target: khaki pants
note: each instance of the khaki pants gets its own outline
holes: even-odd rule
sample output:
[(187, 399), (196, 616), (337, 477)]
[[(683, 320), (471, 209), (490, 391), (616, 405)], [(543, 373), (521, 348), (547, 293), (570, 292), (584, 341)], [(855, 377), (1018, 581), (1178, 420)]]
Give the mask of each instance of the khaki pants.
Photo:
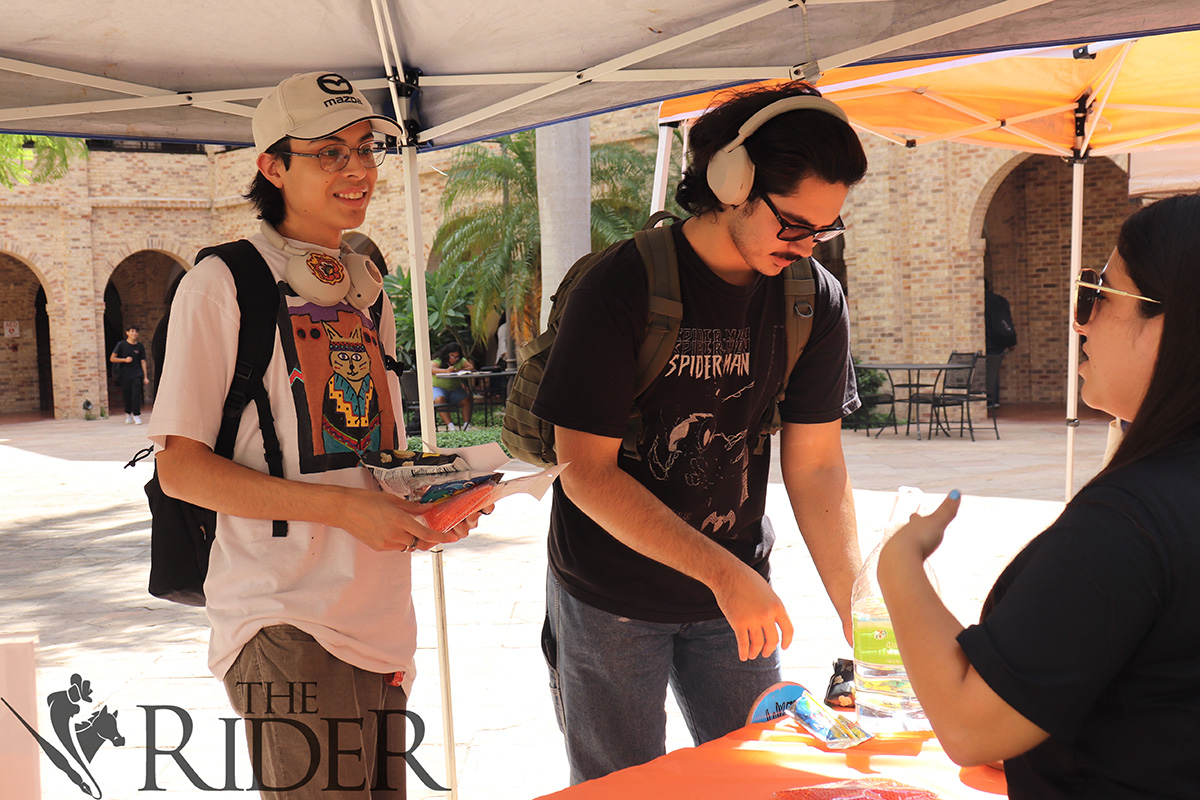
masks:
[(296, 800), (338, 800), (342, 798), (403, 799), (405, 795), (405, 769), (404, 750), (406, 697), (401, 687), (389, 685), (385, 675), (360, 670), (333, 657), (310, 636), (290, 625), (264, 627), (246, 644), (223, 681), (234, 709), (244, 718), (256, 787), (263, 797)]

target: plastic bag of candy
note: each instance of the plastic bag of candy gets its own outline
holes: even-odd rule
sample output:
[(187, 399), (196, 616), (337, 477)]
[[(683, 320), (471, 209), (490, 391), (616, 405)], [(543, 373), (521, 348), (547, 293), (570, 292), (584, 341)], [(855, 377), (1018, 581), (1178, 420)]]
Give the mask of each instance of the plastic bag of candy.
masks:
[(429, 509), (415, 516), (424, 524), (434, 531), (446, 531), (472, 514), (512, 494), (527, 493), (540, 499), (566, 464), (561, 464), (535, 474), (507, 480), (496, 470), (510, 459), (496, 443), (477, 446), (418, 453), (393, 450), (365, 454), (360, 458), (386, 492), (427, 505)]
[(843, 749), (855, 746), (873, 737), (864, 730), (854, 721), (826, 709), (806, 688), (795, 702), (787, 706), (785, 713), (805, 730), (832, 749)]

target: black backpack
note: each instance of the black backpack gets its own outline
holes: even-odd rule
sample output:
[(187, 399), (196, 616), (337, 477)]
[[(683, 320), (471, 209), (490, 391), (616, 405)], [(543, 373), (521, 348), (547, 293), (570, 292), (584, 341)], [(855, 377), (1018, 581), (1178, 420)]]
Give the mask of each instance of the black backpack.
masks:
[[(580, 258), (568, 271), (552, 297), (546, 330), (532, 341), (518, 348), (520, 363), (505, 405), (501, 440), (513, 458), (542, 467), (556, 465), (554, 426), (533, 413), (532, 409), (556, 335), (568, 295), (580, 278), (614, 249), (625, 243), (620, 241), (605, 250), (592, 252)], [(678, 265), (673, 232), (670, 226), (654, 227), (664, 219), (679, 219), (662, 211), (654, 213), (633, 238), (646, 270), (649, 302), (646, 334), (638, 354), (634, 397), (639, 397), (662, 372), (673, 352), (683, 316)], [(753, 453), (760, 454), (769, 436), (782, 427), (778, 406), (791, 373), (811, 334), (816, 291), (810, 258), (802, 258), (789, 264), (783, 277), (788, 365), (779, 398), (768, 407), (759, 427)], [(627, 456), (639, 459), (636, 446), (642, 434), (641, 413), (634, 403), (621, 449)]]
[[(254, 245), (243, 239), (203, 250), (196, 257), (196, 264), (211, 254), (220, 256), (234, 278), (241, 317), (235, 372), (224, 406), (222, 420), (214, 452), (222, 457), (232, 458), (238, 428), (245, 405), (253, 401), (257, 409), (269, 474), (283, 478), (282, 455), (263, 379), (274, 348), (280, 294), (274, 276)], [(208, 569), (209, 553), (215, 536), (216, 512), (163, 494), (156, 472), (145, 487), (152, 518), (149, 592), (156, 597), (188, 605), (205, 606), (203, 586)], [(170, 314), (169, 306), (155, 331), (153, 342), (156, 367), (160, 374)], [(273, 521), (273, 536), (287, 536), (287, 522)], [(143, 449), (125, 466), (129, 467), (153, 452), (153, 448)]]

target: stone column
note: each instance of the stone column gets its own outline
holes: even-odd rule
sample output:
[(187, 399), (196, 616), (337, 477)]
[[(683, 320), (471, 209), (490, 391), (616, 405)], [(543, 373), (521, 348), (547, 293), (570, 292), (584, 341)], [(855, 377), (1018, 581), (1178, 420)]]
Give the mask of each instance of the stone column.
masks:
[(590, 125), (586, 118), (537, 129), (537, 167), (539, 214), (541, 229), (542, 295), (541, 330), (545, 330), (550, 308), (550, 299), (565, 273), (578, 258), (591, 250), (590, 229)]

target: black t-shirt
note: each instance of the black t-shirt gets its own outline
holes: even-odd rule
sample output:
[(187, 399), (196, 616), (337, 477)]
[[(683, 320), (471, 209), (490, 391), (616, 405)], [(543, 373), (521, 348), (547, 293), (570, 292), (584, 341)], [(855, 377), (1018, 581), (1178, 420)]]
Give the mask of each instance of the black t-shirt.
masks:
[[(619, 464), (680, 517), (766, 576), (773, 536), (763, 514), (770, 459), (768, 447), (758, 456), (752, 454), (762, 414), (780, 393), (786, 367), (786, 339), (782, 279), (758, 275), (749, 287), (733, 286), (715, 275), (700, 259), (675, 224), (684, 317), (672, 357), (662, 374), (638, 400), (644, 427), (637, 460), (621, 454)], [(624, 438), (634, 395), (637, 354), (646, 332), (648, 301), (646, 271), (632, 240), (592, 268), (570, 294), (533, 411), (556, 425), (607, 437)], [(555, 482), (548, 554), (554, 575), (570, 594), (599, 609), (648, 621), (683, 622), (717, 618), (721, 613), (706, 586), (621, 544), (573, 504)], [(837, 279), (814, 262), (817, 296), (811, 337), (793, 372), (780, 413), (786, 423), (823, 423), (837, 420), (858, 406), (848, 335), (848, 315)]]
[(1011, 798), (1200, 798), (1200, 552), (1200, 442), (1192, 441), (1167, 454), (1120, 468), (1081, 492), (1051, 527), (1032, 541), (1002, 573), (986, 602), (982, 622), (963, 631), (957, 639), (974, 667), (993, 690), (1017, 711), (1051, 735), (1044, 743), (1005, 764)]
[(143, 343), (130, 344), (127, 340), (121, 340), (115, 347), (113, 353), (117, 358), (134, 357), (132, 362), (118, 364), (118, 380), (124, 381), (134, 379), (142, 380), (143, 376), (142, 363), (146, 358), (146, 351)]

